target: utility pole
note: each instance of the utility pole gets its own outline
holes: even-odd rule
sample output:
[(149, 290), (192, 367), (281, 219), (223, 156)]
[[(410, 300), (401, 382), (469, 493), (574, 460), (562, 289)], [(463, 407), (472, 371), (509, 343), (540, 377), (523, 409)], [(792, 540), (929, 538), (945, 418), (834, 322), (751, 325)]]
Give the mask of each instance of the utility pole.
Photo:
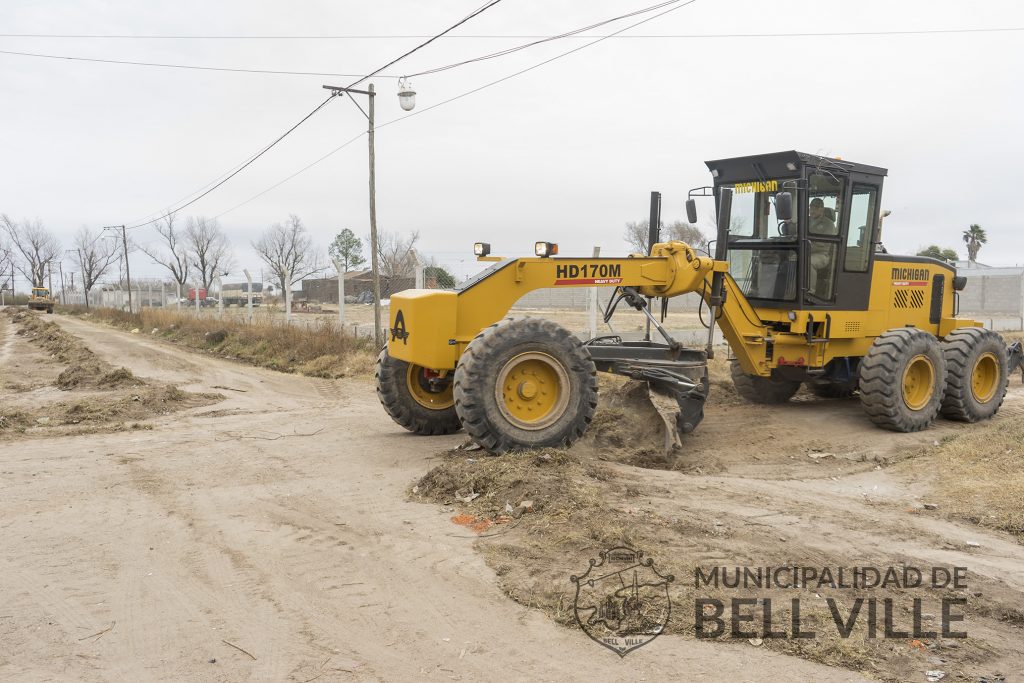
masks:
[[(376, 220), (375, 193), (375, 127), (374, 123), (375, 103), (375, 91), (374, 86), (371, 82), (366, 90), (362, 90), (324, 85), (323, 88), (329, 90), (336, 96), (348, 93), (352, 102), (363, 112), (368, 121), (369, 181), (369, 201), (371, 261), (374, 302), (374, 332), (375, 348), (380, 349), (384, 343), (382, 331), (382, 316), (379, 266), (378, 261), (378, 240)], [(352, 93), (367, 95), (369, 99), (368, 112), (363, 111), (357, 102), (351, 98)]]
[(125, 274), (128, 296), (128, 305), (129, 313), (133, 312), (132, 299), (132, 295), (127, 245), (126, 226), (124, 224), (117, 226), (105, 226), (104, 230), (108, 229), (115, 230), (120, 227), (123, 246), (123, 257)]
[(66, 305), (66, 296), (65, 287), (64, 276), (62, 268), (62, 261), (59, 261), (58, 264), (59, 268), (61, 289), (62, 291), (61, 301), (63, 305)]
[(88, 300), (89, 292), (85, 289), (84, 285), (86, 281), (86, 275), (87, 271), (84, 263), (82, 257), (81, 249), (76, 249), (83, 278), (83, 292), (86, 310), (90, 309), (89, 308), (89, 298)]

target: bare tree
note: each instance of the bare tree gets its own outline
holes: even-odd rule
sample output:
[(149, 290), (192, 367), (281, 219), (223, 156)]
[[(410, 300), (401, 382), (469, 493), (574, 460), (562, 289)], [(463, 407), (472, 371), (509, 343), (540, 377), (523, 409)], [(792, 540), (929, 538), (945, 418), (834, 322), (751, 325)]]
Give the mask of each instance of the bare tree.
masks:
[(156, 263), (167, 269), (177, 284), (184, 288), (188, 280), (189, 270), (189, 251), (186, 242), (188, 238), (177, 226), (176, 213), (169, 213), (163, 221), (158, 221), (154, 226), (161, 239), (161, 243), (157, 246), (150, 245), (139, 248)]
[(380, 231), (377, 242), (380, 273), (382, 278), (407, 278), (414, 277), (417, 258), (415, 246), (419, 238), (419, 231), (412, 231), (404, 238), (396, 232)]
[(298, 215), (291, 214), (283, 224), (276, 223), (267, 228), (252, 246), (260, 257), (268, 266), (282, 291), (285, 292), (296, 282), (322, 269), (317, 251), (313, 245), (312, 239)]
[(6, 278), (10, 273), (13, 263), (13, 255), (12, 250), (6, 239), (2, 233), (0, 233), (0, 289), (6, 284)]
[(197, 273), (203, 287), (208, 290), (216, 277), (230, 268), (231, 262), (230, 246), (227, 239), (216, 220), (200, 216), (195, 218), (191, 217), (187, 218), (185, 233), (188, 250), (188, 263)]
[(100, 279), (120, 256), (119, 245), (115, 242), (102, 239), (102, 231), (93, 231), (83, 225), (77, 233), (74, 240), (74, 249), (82, 283), (87, 308), (89, 294), (91, 290)]
[[(662, 223), (661, 230), (662, 240), (672, 240), (685, 242), (695, 249), (706, 249), (708, 242), (706, 235), (697, 226), (681, 221), (676, 221), (669, 225)], [(648, 250), (649, 219), (638, 222), (626, 222), (626, 229), (623, 238), (635, 252), (647, 254)]]
[(45, 287), (47, 270), (51, 261), (58, 259), (61, 253), (61, 245), (58, 239), (44, 227), (40, 221), (23, 220), (19, 223), (11, 220), (5, 213), (0, 218), (0, 226), (10, 239), (13, 247), (15, 267), (31, 282), (32, 287)]

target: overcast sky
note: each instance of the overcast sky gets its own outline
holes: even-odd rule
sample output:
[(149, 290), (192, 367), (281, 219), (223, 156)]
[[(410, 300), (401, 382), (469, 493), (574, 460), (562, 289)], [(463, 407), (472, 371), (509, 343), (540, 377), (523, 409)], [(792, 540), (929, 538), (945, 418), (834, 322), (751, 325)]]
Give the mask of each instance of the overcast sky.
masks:
[[(419, 229), (423, 252), (465, 273), (473, 240), (489, 241), (503, 255), (526, 255), (536, 240), (558, 241), (562, 254), (625, 253), (624, 222), (645, 218), (651, 189), (664, 192), (664, 220), (682, 219), (687, 189), (710, 182), (703, 160), (790, 149), (831, 155), (890, 169), (881, 204), (892, 211), (883, 238), (891, 252), (912, 252), (932, 242), (967, 255), (960, 235), (972, 222), (984, 226), (990, 239), (978, 260), (995, 265), (1024, 264), (1024, 232), (1018, 202), (1024, 180), (1016, 165), (1024, 155), (1024, 31), (919, 35), (708, 38), (613, 38), (436, 109), (421, 110), (588, 42), (565, 39), (505, 57), (414, 79), (418, 115), (381, 128), (377, 135), (377, 200), (379, 229), (404, 233)], [(100, 226), (139, 220), (169, 207), (238, 164), (286, 130), (325, 98), (324, 83), (347, 85), (353, 78), (212, 72), (52, 60), (0, 54), (0, 211), (16, 219), (37, 217), (69, 246), (79, 225)], [(212, 35), (420, 35), (437, 33), (480, 6), (482, 0), (340, 2), (332, 1), (204, 0), (5, 0), (0, 6), (1, 33)], [(322, 247), (344, 226), (368, 234), (366, 136), (251, 203), (239, 205), (365, 130), (365, 119), (351, 103), (338, 98), (256, 163), (181, 214), (217, 216), (233, 242), (237, 269), (260, 267), (250, 243), (267, 226), (297, 213)], [(878, 31), (1024, 27), (1021, 3), (865, 0), (851, 2), (699, 0), (622, 34), (626, 36)], [(75, 39), (1, 37), (0, 50), (220, 67), (366, 74), (416, 45), (419, 39), (235, 40)], [(554, 35), (652, 4), (656, 1), (505, 0), (457, 30), (454, 35)], [(522, 38), (460, 38), (439, 40), (386, 72), (394, 77), (521, 44)], [(394, 78), (376, 77), (378, 125), (402, 117)], [(160, 271), (140, 252), (132, 255), (133, 274), (156, 276)], [(151, 228), (132, 231), (135, 242), (154, 241)], [(589, 33), (600, 36), (627, 26), (627, 20)]]

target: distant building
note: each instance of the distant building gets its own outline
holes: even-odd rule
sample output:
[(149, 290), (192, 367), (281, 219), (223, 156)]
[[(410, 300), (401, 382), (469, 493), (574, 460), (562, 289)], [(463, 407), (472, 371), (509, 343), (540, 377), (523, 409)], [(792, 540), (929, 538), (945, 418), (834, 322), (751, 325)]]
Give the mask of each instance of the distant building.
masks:
[[(302, 281), (302, 287), (296, 298), (300, 300), (324, 303), (338, 303), (338, 283), (337, 276), (325, 278), (310, 278)], [(372, 298), (373, 284), (372, 271), (368, 269), (359, 271), (350, 271), (344, 274), (345, 280), (344, 292), (346, 297), (359, 297), (368, 292)], [(381, 278), (381, 298), (389, 298), (392, 293), (415, 287), (415, 278), (411, 277), (402, 278)]]

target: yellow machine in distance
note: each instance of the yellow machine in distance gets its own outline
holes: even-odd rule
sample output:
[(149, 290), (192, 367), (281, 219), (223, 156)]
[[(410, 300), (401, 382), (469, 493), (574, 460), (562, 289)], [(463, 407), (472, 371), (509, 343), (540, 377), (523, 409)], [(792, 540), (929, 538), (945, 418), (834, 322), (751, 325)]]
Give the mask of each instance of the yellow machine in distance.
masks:
[(48, 314), (52, 314), (56, 301), (51, 295), (49, 289), (44, 287), (33, 287), (26, 306), (31, 310), (45, 310)]
[[(654, 243), (648, 254), (621, 258), (561, 258), (554, 244), (537, 242), (535, 257), (510, 259), (491, 258), (487, 244), (476, 244), (477, 257), (495, 264), (456, 290), (407, 290), (391, 297), (390, 336), (376, 367), (378, 394), (387, 412), (402, 426), (421, 434), (449, 433), (461, 428), (489, 451), (571, 444), (585, 432), (597, 405), (597, 369), (642, 380), (678, 401), (677, 430), (691, 432), (702, 419), (713, 328), (718, 324), (733, 353), (732, 374), (738, 393), (759, 404), (787, 401), (805, 383), (821, 397), (859, 394), (866, 413), (881, 427), (899, 431), (923, 430), (939, 415), (970, 422), (991, 417), (1001, 405), (1010, 371), (1022, 364), (1020, 343), (1008, 348), (999, 336), (955, 314), (956, 293), (965, 284), (950, 264), (930, 258), (889, 255), (881, 246), (879, 205), (885, 169), (793, 152), (708, 162), (715, 185), (691, 191), (687, 206), (690, 222), (696, 222), (696, 196), (714, 198), (719, 228), (713, 257), (681, 242)], [(551, 320), (505, 317), (515, 301), (536, 288), (615, 287), (605, 315), (607, 321), (622, 302), (642, 311), (665, 341), (626, 341), (612, 335), (583, 342)], [(699, 293), (709, 310), (707, 348), (687, 348), (675, 341), (649, 309), (649, 298), (668, 299), (689, 292)]]

